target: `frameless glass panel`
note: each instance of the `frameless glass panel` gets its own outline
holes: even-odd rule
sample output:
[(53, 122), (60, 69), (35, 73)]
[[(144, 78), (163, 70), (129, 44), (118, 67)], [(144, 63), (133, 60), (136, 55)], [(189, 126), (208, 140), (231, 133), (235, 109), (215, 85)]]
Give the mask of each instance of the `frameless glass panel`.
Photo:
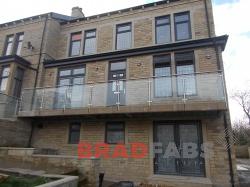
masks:
[(190, 38), (189, 23), (180, 23), (176, 25), (176, 34), (177, 40), (181, 40), (188, 39)]
[(160, 68), (155, 68), (155, 77), (156, 77), (154, 82), (155, 84), (155, 97), (167, 97), (172, 95), (172, 90), (171, 75), (171, 68), (169, 67), (158, 67)]
[(179, 128), (180, 139), (180, 143), (181, 157), (181, 172), (182, 174), (193, 175), (199, 175), (203, 173), (202, 168), (203, 162), (199, 155), (200, 155), (200, 145), (198, 127), (197, 125), (180, 125)]
[[(196, 93), (196, 84), (194, 72), (194, 66), (192, 65), (181, 65), (183, 66), (178, 66), (176, 67), (177, 73), (177, 79), (178, 95), (184, 95), (185, 92), (185, 95), (195, 95)], [(186, 74), (188, 75), (185, 75)]]
[(97, 53), (96, 52), (96, 38), (88, 38), (86, 39), (85, 40), (84, 53), (87, 54)]
[(177, 173), (176, 162), (176, 158), (174, 157), (167, 157), (166, 155), (164, 156), (165, 153), (168, 146), (175, 145), (174, 136), (174, 126), (172, 125), (157, 125), (156, 128), (156, 141), (158, 141), (154, 143), (162, 143), (163, 153), (157, 154), (156, 155), (155, 169), (156, 173), (161, 174), (175, 174)]
[(111, 63), (110, 71), (111, 69), (111, 71), (122, 70), (126, 69), (126, 62), (113, 62), (115, 63)]
[(68, 100), (67, 107), (72, 108), (78, 108), (83, 107), (83, 103), (84, 87), (83, 85), (75, 85), (71, 87), (70, 88), (68, 91), (68, 95), (70, 95)]
[(157, 26), (156, 31), (156, 43), (158, 44), (169, 43), (171, 40), (171, 34), (170, 25), (163, 25), (161, 26)]
[(127, 32), (123, 33), (117, 34), (117, 49), (126, 49), (131, 48), (131, 41), (132, 37), (131, 36), (131, 32)]

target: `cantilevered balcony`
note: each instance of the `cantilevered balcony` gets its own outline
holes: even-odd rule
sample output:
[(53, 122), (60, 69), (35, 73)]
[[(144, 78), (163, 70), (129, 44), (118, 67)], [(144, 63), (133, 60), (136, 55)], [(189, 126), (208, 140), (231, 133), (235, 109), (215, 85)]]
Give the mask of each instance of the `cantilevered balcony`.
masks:
[(226, 105), (224, 85), (223, 75), (219, 72), (214, 72), (210, 73), (202, 73), (179, 75), (174, 75), (170, 77), (159, 77), (131, 80), (125, 80), (113, 81), (106, 83), (87, 84), (63, 86), (50, 88), (25, 89), (22, 94), (21, 105), (19, 111), (19, 117), (46, 116), (89, 115), (125, 113), (141, 113), (191, 111), (208, 111), (225, 110), (227, 106)]

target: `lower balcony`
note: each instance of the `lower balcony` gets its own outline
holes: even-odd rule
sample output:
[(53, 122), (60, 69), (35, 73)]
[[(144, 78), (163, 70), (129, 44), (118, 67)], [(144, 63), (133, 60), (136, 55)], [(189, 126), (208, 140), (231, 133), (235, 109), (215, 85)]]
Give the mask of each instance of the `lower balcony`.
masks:
[(25, 89), (22, 94), (21, 104), (18, 116), (23, 117), (48, 116), (85, 115), (135, 113), (173, 112), (194, 111), (208, 111), (225, 110), (227, 106), (225, 95), (223, 74), (219, 72), (213, 73), (202, 73), (179, 75), (168, 77), (157, 77), (132, 80), (116, 80), (103, 83), (89, 84), (71, 85), (49, 88)]

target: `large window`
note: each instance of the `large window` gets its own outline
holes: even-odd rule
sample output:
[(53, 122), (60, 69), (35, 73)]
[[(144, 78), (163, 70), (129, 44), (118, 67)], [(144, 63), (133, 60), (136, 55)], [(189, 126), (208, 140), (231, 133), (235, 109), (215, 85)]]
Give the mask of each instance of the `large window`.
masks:
[(131, 23), (127, 23), (123, 24), (117, 25), (116, 32), (116, 49), (120, 50), (121, 49), (127, 49), (131, 48), (132, 44), (131, 45), (132, 41), (132, 28)]
[(80, 55), (81, 43), (81, 39), (82, 35), (81, 32), (79, 32), (71, 34), (70, 47), (70, 51), (69, 55), (72, 56), (76, 56)]
[[(202, 136), (201, 126), (199, 122), (195, 121), (161, 121), (155, 123), (154, 128), (154, 142), (160, 144), (162, 149), (162, 153), (156, 153), (155, 157), (154, 166), (154, 170), (156, 174), (178, 175), (187, 176), (205, 176), (204, 165), (205, 167), (204, 159), (201, 154)], [(172, 151), (176, 149), (178, 151)]]
[(172, 80), (171, 73), (171, 56), (169, 55), (162, 55), (158, 56), (154, 56), (154, 96), (157, 97), (165, 97), (172, 96), (172, 87), (171, 78)]
[(106, 143), (111, 144), (116, 144), (125, 143), (125, 126), (123, 122), (110, 122), (106, 124)]
[(84, 54), (91, 54), (96, 53), (96, 30), (88, 30), (90, 31), (85, 31), (85, 35), (84, 50)]
[(193, 52), (186, 52), (184, 53), (176, 53), (175, 55), (176, 69), (177, 79), (177, 83), (178, 95), (196, 95), (196, 86), (195, 71), (194, 60), (194, 56)]
[(8, 37), (7, 35), (5, 46), (3, 55), (5, 56), (13, 54), (12, 53), (12, 52), (14, 41), (14, 35), (9, 35)]
[(9, 66), (6, 66), (2, 67), (1, 73), (0, 76), (1, 76), (0, 79), (0, 92), (2, 92), (6, 91), (7, 87), (8, 79), (10, 71), (10, 67)]
[(190, 15), (190, 13), (188, 12), (184, 12), (182, 13), (178, 13), (174, 15), (175, 27), (175, 35), (176, 41), (191, 39), (192, 35), (191, 34)]
[(18, 33), (16, 36), (16, 41), (15, 45), (14, 54), (20, 55), (21, 53), (22, 46), (23, 42), (24, 33)]
[(78, 144), (80, 140), (80, 135), (81, 123), (79, 122), (73, 122), (75, 123), (71, 123), (69, 127), (69, 144)]
[(160, 16), (162, 17), (157, 17), (155, 20), (155, 32), (156, 40), (156, 44), (162, 44), (171, 42), (171, 31), (170, 16)]
[(13, 95), (14, 97), (18, 97), (19, 99), (21, 92), (22, 84), (24, 72), (25, 71), (21, 68), (17, 67), (14, 79), (14, 86)]
[(59, 70), (58, 79), (58, 84), (56, 101), (55, 106), (57, 108), (64, 108), (62, 107), (71, 108), (79, 108), (83, 106), (83, 104), (84, 86), (83, 85), (85, 81), (85, 67), (80, 66), (82, 67), (74, 67), (66, 69), (63, 69)]

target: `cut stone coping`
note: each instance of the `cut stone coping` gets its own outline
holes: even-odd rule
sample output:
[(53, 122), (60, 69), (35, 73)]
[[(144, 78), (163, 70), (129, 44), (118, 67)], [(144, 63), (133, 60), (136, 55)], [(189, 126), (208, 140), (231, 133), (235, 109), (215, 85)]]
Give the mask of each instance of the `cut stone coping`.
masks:
[(78, 176), (61, 175), (51, 174), (43, 174), (46, 172), (42, 171), (26, 170), (27, 169), (13, 168), (6, 169), (4, 168), (0, 168), (0, 172), (18, 173), (22, 175), (29, 175), (39, 177), (43, 177), (48, 178), (59, 179), (55, 181), (54, 181), (44, 184), (37, 186), (38, 187), (56, 187), (60, 186), (69, 187), (77, 187), (78, 182), (79, 178)]
[(0, 150), (35, 150), (35, 148), (27, 148), (13, 147), (0, 147)]

